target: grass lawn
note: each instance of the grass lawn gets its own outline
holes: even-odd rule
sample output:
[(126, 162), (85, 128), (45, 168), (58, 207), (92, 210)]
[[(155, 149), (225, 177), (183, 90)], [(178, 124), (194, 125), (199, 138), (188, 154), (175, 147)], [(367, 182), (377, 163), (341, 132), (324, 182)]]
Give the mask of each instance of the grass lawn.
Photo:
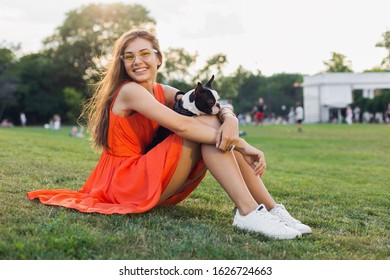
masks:
[(285, 205), (292, 214), (312, 227), (313, 233), (297, 240), (287, 241), (270, 240), (259, 235), (240, 231), (231, 226), (233, 205), (216, 181), (209, 174), (188, 199), (173, 207), (160, 207), (143, 214), (127, 215), (112, 215), (86, 214), (64, 208), (47, 206), (26, 199), (26, 192), (38, 189), (67, 188), (77, 190), (82, 186), (97, 162), (98, 156), (90, 147), (88, 140), (68, 137), (69, 126), (55, 132), (38, 127), (0, 129), (0, 259), (168, 259), (274, 259), (319, 260), (362, 259), (390, 259), (390, 127), (383, 125), (325, 125), (304, 125), (304, 133), (298, 133), (294, 126), (241, 127), (247, 131), (246, 140), (265, 152), (268, 168), (264, 180), (274, 198)]

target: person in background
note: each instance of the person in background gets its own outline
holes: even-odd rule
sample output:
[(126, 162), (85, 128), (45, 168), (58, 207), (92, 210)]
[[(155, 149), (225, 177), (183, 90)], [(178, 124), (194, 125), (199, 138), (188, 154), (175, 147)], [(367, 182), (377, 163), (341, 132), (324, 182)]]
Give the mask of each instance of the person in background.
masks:
[(53, 117), (53, 129), (55, 130), (59, 130), (61, 127), (61, 118), (59, 114), (55, 114)]
[(303, 108), (301, 104), (302, 103), (298, 101), (297, 103), (296, 101), (295, 114), (295, 121), (298, 132), (302, 132), (302, 125), (304, 117), (304, 113)]
[(267, 107), (265, 103), (263, 98), (259, 98), (258, 100), (258, 104), (254, 107), (254, 116), (255, 124), (258, 125), (260, 124), (261, 126), (263, 123), (263, 122), (265, 115), (265, 111)]
[(26, 126), (27, 122), (27, 118), (24, 112), (21, 112), (20, 114), (20, 118), (21, 126), (24, 127)]
[(346, 122), (348, 125), (352, 125), (353, 113), (351, 106), (348, 105), (346, 111), (346, 119), (345, 117)]
[(360, 123), (360, 116), (361, 110), (359, 106), (356, 106), (353, 110), (354, 117), (355, 123)]
[(4, 118), (0, 124), (0, 127), (12, 127), (14, 126), (12, 122), (8, 121), (8, 120), (6, 117), (5, 120)]
[(385, 114), (386, 123), (390, 126), (390, 103), (388, 103), (388, 106), (386, 111)]
[(78, 138), (82, 138), (84, 137), (83, 130), (84, 132), (84, 127), (82, 126), (81, 125), (80, 130), (75, 126), (74, 125), (71, 129), (70, 134), (70, 136)]

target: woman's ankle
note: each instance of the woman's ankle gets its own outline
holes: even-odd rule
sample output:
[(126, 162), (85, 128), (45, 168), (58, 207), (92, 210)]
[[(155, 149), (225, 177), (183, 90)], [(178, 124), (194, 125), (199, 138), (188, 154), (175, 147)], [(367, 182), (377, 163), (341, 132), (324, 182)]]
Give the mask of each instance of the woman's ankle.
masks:
[(242, 207), (237, 207), (239, 212), (241, 216), (245, 216), (255, 210), (256, 210), (258, 205), (253, 206), (255, 207), (246, 206), (246, 205)]

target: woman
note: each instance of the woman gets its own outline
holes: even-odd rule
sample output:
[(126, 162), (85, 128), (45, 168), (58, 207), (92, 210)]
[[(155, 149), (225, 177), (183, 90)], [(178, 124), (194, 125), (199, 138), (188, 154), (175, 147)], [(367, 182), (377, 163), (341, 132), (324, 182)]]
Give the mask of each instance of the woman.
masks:
[[(156, 83), (157, 71), (163, 61), (158, 41), (152, 34), (144, 30), (134, 30), (126, 33), (117, 40), (113, 48), (111, 61), (104, 76), (84, 113), (88, 115), (90, 132), (95, 148), (103, 148), (99, 162), (81, 190), (77, 191), (65, 190), (41, 190), (28, 193), (30, 199), (38, 198), (42, 203), (72, 208), (84, 212), (97, 212), (105, 214), (117, 213), (121, 214), (145, 212), (158, 205), (170, 205), (175, 204), (186, 198), (200, 182), (208, 169), (221, 185), (237, 206), (233, 223), (237, 228), (259, 232), (270, 237), (280, 239), (290, 239), (300, 236), (302, 232), (310, 232), (310, 228), (291, 217), (282, 205), (277, 205), (264, 186), (259, 176), (264, 174), (266, 167), (263, 153), (238, 137), (238, 121), (230, 108), (223, 108), (219, 114), (219, 118), (212, 116), (188, 117), (176, 113), (172, 110), (176, 89)], [(159, 124), (175, 132), (148, 152), (143, 151), (150, 144)]]

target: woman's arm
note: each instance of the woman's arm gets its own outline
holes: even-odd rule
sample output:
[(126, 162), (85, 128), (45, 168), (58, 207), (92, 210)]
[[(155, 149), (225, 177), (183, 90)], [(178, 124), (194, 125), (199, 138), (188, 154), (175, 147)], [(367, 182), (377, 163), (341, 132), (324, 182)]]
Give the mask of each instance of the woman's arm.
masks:
[(238, 124), (238, 120), (235, 115), (232, 107), (223, 107), (219, 113), (218, 116), (221, 122), (221, 126), (217, 133), (217, 146), (225, 147), (232, 147), (238, 145), (239, 135)]
[(266, 163), (264, 153), (247, 143), (244, 139), (240, 138), (236, 147), (235, 150), (239, 152), (243, 155), (243, 157), (248, 164), (254, 171), (255, 175), (262, 177), (264, 174), (266, 170)]
[(174, 105), (175, 101), (175, 95), (179, 90), (173, 87), (166, 85), (162, 85), (165, 98), (165, 105), (172, 109)]
[(181, 115), (175, 112), (166, 106), (161, 104), (143, 87), (135, 83), (128, 83), (122, 87), (114, 104), (115, 113), (121, 115), (129, 115), (130, 112), (135, 111), (156, 122), (184, 138), (195, 142), (215, 145), (217, 137), (217, 130), (210, 126), (193, 118)]

